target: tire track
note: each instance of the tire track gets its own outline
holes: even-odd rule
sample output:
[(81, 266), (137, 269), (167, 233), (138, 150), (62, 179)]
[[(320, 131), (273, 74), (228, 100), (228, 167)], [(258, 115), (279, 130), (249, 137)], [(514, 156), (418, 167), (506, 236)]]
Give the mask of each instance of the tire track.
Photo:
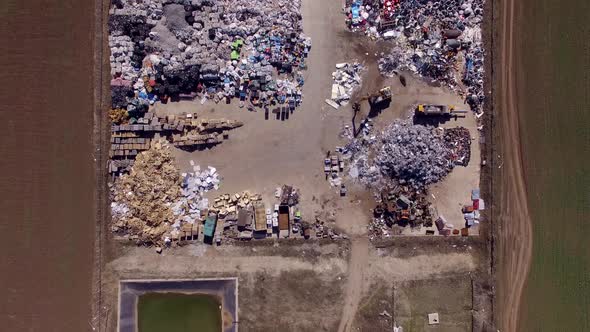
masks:
[(504, 154), (502, 158), (505, 166), (499, 173), (502, 191), (500, 194), (498, 219), (500, 220), (499, 239), (500, 243), (498, 256), (503, 260), (500, 267), (499, 280), (499, 294), (498, 301), (501, 317), (499, 323), (503, 331), (517, 331), (522, 293), (529, 270), (532, 251), (532, 226), (527, 201), (527, 195), (522, 158), (522, 150), (520, 138), (519, 121), (515, 92), (514, 51), (514, 26), (515, 22), (514, 5), (514, 0), (504, 0), (502, 8), (502, 25), (500, 66), (501, 76), (500, 120), (499, 125), (502, 135), (502, 145), (500, 149)]

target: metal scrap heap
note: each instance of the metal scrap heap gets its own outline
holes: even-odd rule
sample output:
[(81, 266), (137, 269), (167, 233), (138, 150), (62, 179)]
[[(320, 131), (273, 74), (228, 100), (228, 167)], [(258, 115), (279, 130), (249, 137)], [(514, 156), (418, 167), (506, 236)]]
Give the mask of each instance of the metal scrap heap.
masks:
[(470, 133), (468, 129), (463, 127), (457, 127), (455, 128), (445, 129), (444, 134), (444, 140), (446, 145), (450, 152), (450, 156), (455, 165), (467, 166), (470, 160), (471, 144), (471, 138)]
[(466, 99), (473, 110), (480, 113), (484, 99), (483, 89), (484, 53), (481, 32), (481, 25), (483, 17), (483, 0), (449, 0), (443, 1), (421, 0), (349, 0), (347, 10), (347, 22), (352, 31), (363, 31), (372, 38), (393, 39), (394, 46), (389, 53), (380, 59), (379, 64), (381, 72), (390, 76), (400, 71), (410, 71), (421, 76), (443, 83), (453, 89), (459, 90), (456, 72), (461, 68), (461, 79), (467, 89)]
[(414, 187), (419, 188), (437, 182), (446, 176), (452, 169), (454, 165), (449, 158), (449, 152), (441, 136), (434, 129), (420, 125), (414, 125), (410, 122), (397, 120), (382, 132), (381, 139), (382, 145), (376, 156), (375, 163), (381, 174), (398, 180), (400, 184), (408, 184)]

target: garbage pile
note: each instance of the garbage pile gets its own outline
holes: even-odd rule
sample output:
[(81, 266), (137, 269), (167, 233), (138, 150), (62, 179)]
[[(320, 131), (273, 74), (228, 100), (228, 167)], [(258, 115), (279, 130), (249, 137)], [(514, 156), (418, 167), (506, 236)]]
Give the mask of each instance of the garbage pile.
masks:
[(429, 184), (437, 182), (447, 175), (452, 170), (453, 164), (448, 157), (448, 150), (441, 136), (437, 135), (433, 129), (420, 125), (414, 125), (407, 121), (396, 121), (382, 132), (381, 139), (382, 145), (376, 156), (375, 164), (381, 174), (398, 180), (401, 185), (407, 184), (416, 188), (421, 188)]
[(349, 160), (348, 176), (376, 190), (382, 190), (387, 187), (393, 182), (402, 185), (406, 185), (418, 189), (422, 189), (428, 185), (439, 181), (451, 171), (454, 165), (449, 156), (450, 152), (444, 142), (442, 135), (438, 130), (420, 125), (415, 125), (406, 120), (396, 120), (378, 135), (371, 133), (371, 123), (367, 122), (363, 135), (353, 138), (342, 150), (342, 160)]
[(190, 226), (201, 222), (209, 207), (209, 201), (203, 196), (206, 192), (219, 189), (221, 179), (216, 169), (210, 166), (203, 170), (191, 160), (190, 163), (194, 171), (180, 174), (175, 166), (169, 143), (164, 140), (156, 140), (150, 149), (138, 154), (130, 173), (120, 176), (111, 187), (111, 213), (113, 220), (112, 232), (124, 235), (140, 244), (163, 246), (174, 240), (178, 240), (181, 235), (183, 227)]
[(275, 192), (275, 197), (276, 195), (278, 199), (279, 197), (280, 204), (284, 205), (293, 206), (298, 204), (299, 202), (299, 193), (298, 189), (294, 188), (293, 186), (287, 185), (283, 185), (282, 187), (278, 188)]
[(369, 226), (369, 235), (371, 239), (377, 238), (388, 237), (392, 235), (399, 235), (403, 227), (409, 226), (413, 228), (420, 227), (431, 227), (433, 224), (433, 219), (436, 215), (436, 211), (426, 198), (426, 191), (416, 190), (408, 186), (395, 186), (392, 188), (387, 188), (381, 191), (377, 199), (377, 205), (373, 211), (373, 218)]
[(467, 88), (466, 100), (473, 110), (479, 114), (484, 100), (483, 89), (483, 68), (484, 54), (481, 36), (481, 26), (483, 11), (483, 0), (460, 0), (442, 1), (420, 0), (353, 0), (347, 10), (347, 24), (354, 31), (363, 31), (372, 38), (392, 39), (395, 44), (390, 53), (382, 57), (379, 62), (381, 72), (390, 76), (400, 71), (410, 71), (421, 76), (443, 83), (452, 89), (458, 90), (456, 72), (460, 66), (463, 74), (462, 80)]
[(207, 198), (203, 197), (203, 194), (209, 191), (219, 189), (221, 179), (215, 168), (211, 166), (203, 170), (191, 159), (190, 163), (193, 168), (193, 172), (185, 173), (181, 173), (181, 197), (170, 205), (176, 219), (172, 225), (172, 237), (177, 239), (177, 233), (185, 224), (195, 224), (196, 221), (201, 221), (203, 213), (209, 208), (209, 202)]
[[(256, 106), (260, 102), (271, 104), (293, 101), (300, 102), (303, 79), (299, 72), (306, 68), (305, 60), (311, 47), (311, 39), (303, 35), (300, 10), (301, 0), (264, 0), (260, 1), (238, 0), (215, 1), (211, 0), (149, 0), (143, 1), (115, 0), (109, 14), (109, 40), (113, 95), (113, 106), (121, 107), (125, 100), (129, 103), (149, 104), (159, 100), (166, 101), (170, 98), (194, 98), (200, 93), (206, 99), (213, 99), (217, 102), (238, 97), (242, 106), (247, 98)], [(274, 79), (277, 74), (285, 74), (281, 80)]]
[(450, 153), (450, 158), (454, 163), (456, 165), (467, 166), (470, 160), (470, 154), (471, 138), (470, 133), (468, 129), (463, 127), (457, 127), (455, 128), (445, 129), (444, 134), (444, 141), (446, 146)]
[(337, 70), (332, 73), (332, 77), (333, 81), (331, 95), (331, 100), (341, 106), (345, 106), (349, 101), (353, 92), (361, 83), (360, 73), (363, 69), (362, 65), (357, 62), (352, 63), (340, 63), (335, 65)]
[(220, 219), (237, 220), (238, 209), (244, 209), (253, 205), (253, 204), (262, 200), (262, 196), (259, 194), (254, 194), (247, 191), (242, 192), (233, 194), (234, 195), (226, 194), (220, 195), (214, 199), (213, 203), (208, 212), (216, 213)]
[(135, 240), (139, 243), (156, 244), (163, 243), (165, 234), (171, 230), (170, 226), (176, 218), (170, 204), (182, 196), (179, 170), (174, 165), (174, 161), (168, 145), (162, 141), (156, 141), (150, 150), (143, 152), (138, 155), (130, 173), (119, 177), (111, 188), (111, 202), (113, 223), (112, 230), (130, 236), (130, 239)]

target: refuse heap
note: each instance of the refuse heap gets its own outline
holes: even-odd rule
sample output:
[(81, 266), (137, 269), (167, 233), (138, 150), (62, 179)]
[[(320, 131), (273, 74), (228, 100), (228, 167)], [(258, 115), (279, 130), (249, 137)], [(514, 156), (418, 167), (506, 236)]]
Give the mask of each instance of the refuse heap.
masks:
[(132, 239), (142, 243), (159, 244), (163, 242), (165, 234), (170, 231), (170, 224), (174, 222), (175, 216), (170, 204), (181, 197), (180, 174), (174, 165), (173, 158), (168, 145), (164, 142), (159, 141), (154, 144), (152, 148), (138, 155), (130, 173), (119, 177), (111, 188), (111, 202), (113, 223), (112, 230), (128, 235)]
[(238, 208), (244, 208), (252, 206), (253, 204), (262, 200), (262, 196), (259, 194), (253, 194), (247, 191), (242, 192), (233, 194), (234, 195), (226, 194), (220, 195), (214, 199), (213, 203), (209, 210), (209, 212), (217, 213), (219, 218), (222, 219), (233, 220), (237, 220), (237, 216)]
[(202, 221), (203, 216), (209, 207), (209, 201), (202, 195), (209, 190), (218, 190), (221, 179), (215, 168), (210, 166), (203, 170), (191, 160), (193, 167), (193, 172), (180, 174), (174, 163), (169, 143), (164, 140), (156, 140), (150, 149), (139, 154), (129, 174), (125, 174), (116, 179), (111, 188), (111, 202), (112, 228), (113, 232), (128, 236), (132, 240), (139, 244), (156, 245), (162, 246), (180, 238), (182, 227), (190, 226)]
[(203, 170), (191, 159), (190, 163), (193, 168), (193, 172), (185, 173), (181, 173), (181, 197), (171, 205), (174, 215), (176, 218), (171, 228), (178, 230), (185, 224), (193, 224), (197, 221), (201, 221), (203, 213), (209, 208), (209, 203), (208, 199), (203, 197), (203, 194), (211, 190), (218, 190), (219, 188), (221, 179), (215, 167), (210, 166)]
[(470, 133), (468, 129), (463, 127), (457, 127), (455, 128), (445, 129), (444, 134), (444, 141), (446, 146), (450, 153), (450, 157), (454, 164), (462, 166), (467, 166), (470, 160), (470, 154), (471, 138)]
[(433, 219), (437, 214), (431, 203), (428, 202), (426, 191), (416, 190), (408, 186), (396, 186), (383, 189), (377, 197), (377, 204), (373, 211), (373, 219), (369, 225), (369, 235), (370, 239), (385, 237), (401, 234), (401, 228), (409, 226), (413, 228), (422, 226), (429, 227), (433, 226)]
[(484, 54), (481, 36), (481, 26), (483, 11), (483, 0), (458, 0), (442, 1), (420, 0), (352, 0), (347, 10), (349, 28), (355, 31), (363, 31), (373, 38), (393, 39), (395, 45), (388, 54), (382, 57), (379, 62), (381, 72), (390, 76), (400, 71), (410, 71), (421, 76), (440, 82), (455, 90), (459, 90), (456, 72), (460, 66), (459, 73), (463, 73), (461, 79), (467, 88), (466, 99), (473, 111), (479, 113), (484, 100), (483, 89), (483, 70)]
[(361, 85), (361, 78), (360, 73), (363, 68), (361, 64), (357, 62), (352, 63), (340, 63), (335, 65), (337, 70), (332, 73), (333, 84), (331, 94), (331, 100), (341, 106), (348, 104), (352, 94), (357, 87)]
[[(299, 71), (305, 68), (305, 59), (311, 46), (311, 40), (303, 35), (300, 10), (302, 0), (263, 0), (259, 1), (239, 0), (148, 0), (142, 1), (116, 0), (110, 11), (109, 23), (110, 39), (113, 107), (135, 100), (144, 103), (152, 103), (159, 99), (165, 101), (168, 97), (193, 98), (199, 93), (218, 102), (225, 98), (239, 97), (243, 103), (249, 97), (255, 106), (260, 100), (269, 104), (300, 100), (303, 79)], [(281, 81), (275, 79), (276, 73), (286, 75)]]
[(279, 189), (278, 187), (276, 192), (280, 202), (280, 204), (291, 206), (297, 205), (299, 202), (299, 191), (295, 187), (288, 185), (284, 185)]
[(398, 180), (400, 184), (408, 184), (416, 188), (421, 188), (429, 184), (436, 183), (447, 175), (453, 169), (453, 164), (449, 158), (449, 152), (441, 136), (432, 129), (421, 125), (414, 125), (407, 121), (397, 120), (382, 132), (381, 139), (382, 145), (375, 158), (375, 163), (381, 174)]
[(409, 186), (418, 190), (422, 190), (428, 185), (439, 181), (451, 171), (454, 165), (450, 157), (450, 151), (445, 144), (442, 132), (425, 126), (412, 124), (410, 120), (395, 120), (391, 125), (387, 127), (378, 135), (371, 133), (369, 123), (364, 134), (353, 139), (342, 149), (342, 158), (349, 161), (348, 175), (375, 190), (380, 191), (394, 183)]

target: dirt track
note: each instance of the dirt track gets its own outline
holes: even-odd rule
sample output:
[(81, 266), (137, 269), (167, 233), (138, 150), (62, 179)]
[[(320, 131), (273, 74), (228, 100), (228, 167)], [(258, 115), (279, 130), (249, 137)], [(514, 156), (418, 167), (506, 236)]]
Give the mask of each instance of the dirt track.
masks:
[(527, 203), (526, 186), (524, 178), (518, 114), (515, 91), (514, 44), (514, 0), (505, 0), (501, 5), (501, 29), (499, 50), (500, 54), (497, 65), (499, 78), (499, 89), (496, 96), (498, 101), (495, 106), (497, 111), (496, 127), (500, 132), (497, 144), (499, 155), (495, 156), (496, 177), (499, 181), (499, 195), (496, 202), (497, 208), (496, 218), (499, 222), (498, 235), (499, 245), (497, 255), (499, 259), (497, 296), (498, 324), (502, 331), (516, 331), (519, 315), (519, 310), (523, 288), (529, 269), (532, 251), (532, 226)]

